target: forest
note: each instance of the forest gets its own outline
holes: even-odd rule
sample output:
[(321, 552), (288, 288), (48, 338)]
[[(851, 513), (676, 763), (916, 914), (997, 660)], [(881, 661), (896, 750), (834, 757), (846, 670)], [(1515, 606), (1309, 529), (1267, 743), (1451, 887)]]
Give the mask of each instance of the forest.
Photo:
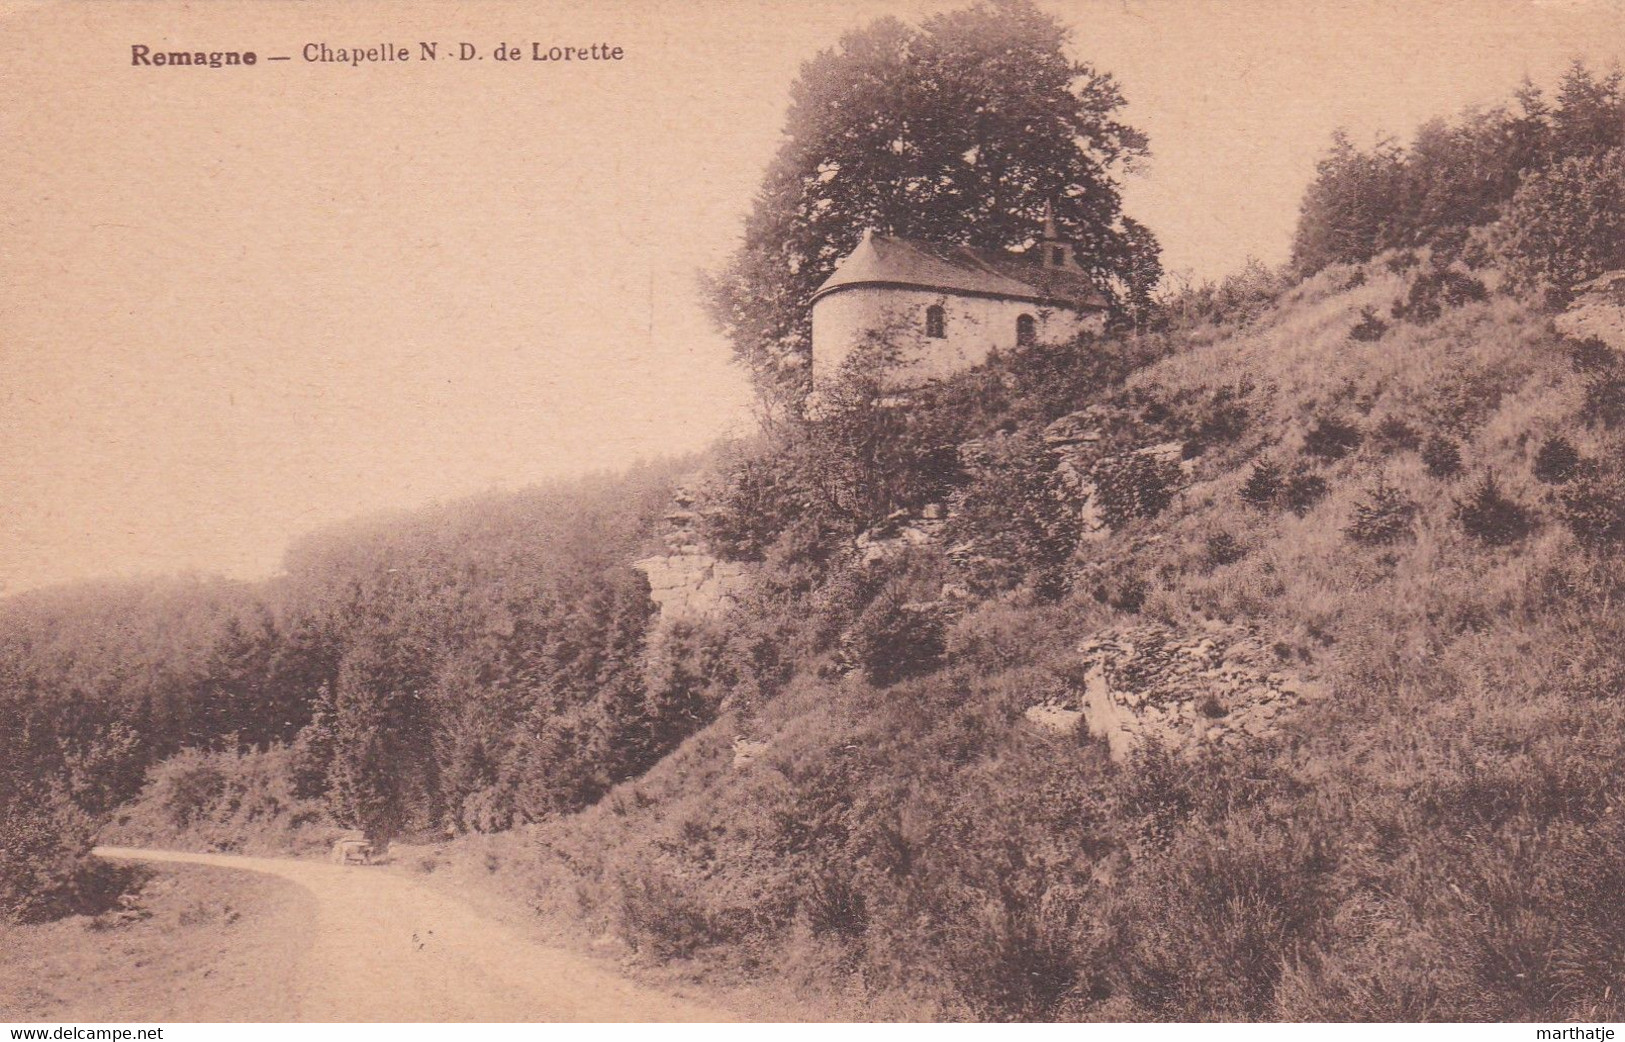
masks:
[[(286, 575), (258, 585), (197, 578), (97, 583), (20, 594), (0, 604), (0, 712), (8, 739), (1, 795), (5, 910), (19, 919), (46, 916), (98, 899), (75, 880), (98, 821), (140, 791), (149, 774), (180, 786), (176, 825), (218, 812), (233, 790), (217, 766), (254, 751), (287, 768), (277, 799), (252, 808), (269, 825), (289, 826), (317, 800), (321, 815), (385, 839), (397, 832), (501, 827), (586, 805), (619, 779), (641, 772), (689, 727), (697, 706), (678, 661), (646, 659), (642, 642), (653, 609), (645, 579), (630, 566), (671, 497), (673, 476), (692, 464), (676, 460), (621, 475), (465, 502), (433, 511), (365, 520), (309, 538), (289, 549)], [(216, 766), (183, 768), (212, 755)]]

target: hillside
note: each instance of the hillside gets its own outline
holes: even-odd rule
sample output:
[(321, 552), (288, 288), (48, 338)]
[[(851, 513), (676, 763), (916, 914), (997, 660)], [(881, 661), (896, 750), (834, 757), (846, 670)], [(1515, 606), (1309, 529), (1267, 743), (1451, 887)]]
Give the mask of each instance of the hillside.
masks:
[(1500, 272), (1420, 250), (1336, 265), (1294, 285), (1257, 277), (1159, 335), (1036, 348), (897, 398), (854, 376), (824, 420), (626, 478), (472, 503), (322, 535), (291, 556), (289, 577), (264, 587), (187, 583), (41, 594), (8, 604), (8, 667), (25, 738), (4, 779), (41, 813), (8, 816), (7, 910), (23, 920), (109, 908), (117, 886), (75, 868), (95, 833), (123, 842), (262, 852), (317, 849), (343, 825), (436, 843), (434, 882), (528, 905), (562, 936), (623, 953), (663, 981), (795, 992), (796, 1008), (858, 1018), (1531, 1020), (1617, 1018), (1621, 966), (1620, 682), (1621, 362), (1607, 342), (1620, 318), (1608, 281), (1554, 317)]
[[(1548, 316), (1489, 285), (1428, 322), (1397, 320), (1371, 340), (1368, 323), (1436, 271), (1424, 257), (1392, 255), (1361, 266), (1332, 265), (1244, 323), (1198, 329), (1189, 345), (1113, 385), (1040, 411), (1015, 374), (1000, 375), (1006, 398), (982, 409), (975, 447), (1030, 443), (1052, 459), (1083, 443), (1110, 454), (1176, 442), (1187, 460), (1139, 479), (1174, 486), (1140, 516), (1084, 542), (1053, 578), (967, 593), (979, 569), (953, 541), (991, 474), (952, 490), (947, 528), (888, 554), (794, 551), (790, 528), (760, 555), (752, 600), (717, 624), (722, 714), (649, 772), (582, 813), (475, 843), (485, 864), (551, 915), (615, 937), (643, 958), (721, 980), (785, 979), (874, 1008), (976, 1018), (1509, 1020), (1618, 1018), (1625, 935), (1613, 907), (1625, 839), (1616, 807), (1621, 773), (1617, 538), (1619, 434), (1607, 390), (1618, 377), (1613, 354), (1560, 337)], [(792, 588), (804, 609), (791, 618), (770, 603)], [(1020, 528), (1021, 501), (1005, 497), (1004, 528)], [(866, 631), (898, 656), (863, 657)]]

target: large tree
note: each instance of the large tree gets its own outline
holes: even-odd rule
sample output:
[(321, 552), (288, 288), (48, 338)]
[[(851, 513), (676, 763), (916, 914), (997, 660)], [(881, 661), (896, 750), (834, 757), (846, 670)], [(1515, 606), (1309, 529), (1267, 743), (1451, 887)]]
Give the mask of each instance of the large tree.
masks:
[(809, 376), (811, 296), (868, 226), (903, 236), (992, 248), (1030, 246), (1040, 228), (1045, 203), (1052, 200), (1061, 233), (1079, 244), (1078, 256), (1120, 304), (1143, 303), (1160, 275), (1155, 236), (1122, 215), (1117, 177), (1147, 151), (1144, 135), (1116, 119), (1124, 100), (1111, 76), (1067, 57), (1068, 30), (1028, 0), (994, 0), (931, 18), (915, 29), (889, 17), (849, 35), (805, 64), (792, 88), (783, 141), (746, 223), (742, 244), (726, 268), (706, 278), (714, 314), (770, 408), (798, 404)]

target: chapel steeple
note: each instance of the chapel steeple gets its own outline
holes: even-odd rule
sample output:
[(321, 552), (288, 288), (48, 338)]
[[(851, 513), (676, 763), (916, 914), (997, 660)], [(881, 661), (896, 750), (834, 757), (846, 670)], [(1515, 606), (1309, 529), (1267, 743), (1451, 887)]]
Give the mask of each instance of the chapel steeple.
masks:
[(1075, 264), (1072, 243), (1061, 238), (1055, 219), (1052, 199), (1046, 199), (1043, 214), (1043, 226), (1042, 237), (1038, 246), (1040, 263), (1045, 267), (1064, 268), (1075, 268)]

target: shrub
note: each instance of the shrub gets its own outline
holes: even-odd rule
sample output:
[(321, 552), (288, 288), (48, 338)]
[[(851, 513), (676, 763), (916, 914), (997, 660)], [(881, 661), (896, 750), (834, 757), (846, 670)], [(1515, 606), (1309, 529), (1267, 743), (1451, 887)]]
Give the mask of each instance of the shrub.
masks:
[(1260, 509), (1272, 509), (1279, 505), (1285, 484), (1285, 476), (1280, 466), (1269, 460), (1260, 460), (1255, 462), (1247, 480), (1243, 484), (1238, 494), (1243, 501)]
[(1485, 285), (1477, 278), (1449, 269), (1436, 269), (1419, 274), (1411, 283), (1406, 299), (1393, 305), (1392, 317), (1417, 324), (1428, 324), (1438, 319), (1446, 307), (1457, 307), (1469, 302), (1486, 300), (1488, 294)]
[(1561, 436), (1551, 436), (1544, 441), (1535, 456), (1532, 471), (1537, 480), (1547, 484), (1564, 484), (1577, 475), (1582, 465), (1581, 457), (1572, 444)]
[(1435, 478), (1446, 479), (1459, 474), (1462, 468), (1462, 458), (1459, 446), (1452, 439), (1435, 433), (1427, 439), (1422, 448), (1421, 457), (1427, 472)]
[(1533, 521), (1523, 507), (1505, 496), (1492, 474), (1485, 474), (1473, 487), (1464, 499), (1458, 500), (1455, 505), (1454, 516), (1469, 536), (1491, 545), (1507, 545), (1525, 538), (1533, 528)]
[(1306, 434), (1304, 440), (1304, 451), (1310, 455), (1328, 461), (1340, 459), (1359, 447), (1363, 439), (1362, 433), (1356, 426), (1335, 416), (1321, 416)]
[(782, 451), (758, 456), (747, 456), (734, 463), (713, 503), (700, 513), (703, 534), (710, 547), (724, 557), (740, 560), (760, 560), (779, 534), (809, 509), (813, 497), (804, 489), (802, 478), (790, 453)]
[(1305, 516), (1329, 491), (1328, 482), (1320, 476), (1306, 470), (1300, 469), (1289, 478), (1284, 487), (1282, 497), (1285, 507), (1300, 517)]
[(1091, 473), (1102, 518), (1109, 527), (1118, 529), (1135, 520), (1153, 517), (1160, 513), (1172, 502), (1183, 476), (1178, 463), (1161, 459), (1149, 453), (1137, 452), (1104, 458), (1096, 464)]
[(1242, 383), (1238, 385), (1226, 385), (1215, 390), (1206, 399), (1193, 406), (1187, 427), (1192, 436), (1183, 449), (1185, 458), (1193, 458), (1210, 446), (1226, 444), (1238, 440), (1247, 430), (1253, 416), (1246, 401), (1253, 391), (1251, 384)]
[(1568, 341), (1570, 363), (1574, 370), (1583, 374), (1598, 373), (1615, 368), (1620, 357), (1606, 342), (1596, 337), (1588, 337), (1583, 339)]
[(152, 798), (165, 814), (171, 827), (179, 832), (209, 818), (220, 806), (227, 789), (226, 774), (221, 759), (198, 750), (187, 750), (153, 768)]
[(1625, 540), (1625, 483), (1616, 472), (1584, 476), (1568, 485), (1558, 497), (1558, 517), (1580, 540), (1590, 543), (1618, 543)]
[(1389, 326), (1377, 313), (1373, 308), (1368, 306), (1361, 309), (1361, 321), (1352, 328), (1349, 335), (1352, 339), (1362, 342), (1375, 342), (1380, 340), (1388, 330)]
[(0, 806), (0, 920), (26, 923), (50, 920), (80, 910), (87, 895), (86, 881), (94, 878), (96, 863), (90, 855), (95, 830), (92, 820), (60, 794), (19, 800), (8, 806)]
[(1581, 409), (1581, 417), (1588, 425), (1599, 426), (1611, 430), (1625, 427), (1625, 373), (1613, 368), (1589, 375), (1586, 382)]
[(1261, 1020), (1280, 1015), (1273, 1003), (1277, 983), (1293, 955), (1316, 937), (1335, 902), (1332, 874), (1336, 858), (1334, 842), (1322, 827), (1312, 831), (1266, 822), (1257, 813), (1244, 817), (1238, 813), (1215, 825), (1180, 832), (1165, 855), (1137, 868), (1108, 912), (1107, 950), (1101, 953), (1112, 992), (1132, 1001), (1133, 1016), (1111, 1018), (1174, 1020), (1219, 1019)]
[(617, 889), (620, 898), (618, 910), (621, 931), (633, 951), (646, 951), (657, 959), (666, 960), (691, 956), (698, 950), (725, 942), (731, 933), (718, 916), (713, 913), (691, 883), (651, 867), (621, 876)]
[(1204, 556), (1206, 564), (1210, 569), (1234, 563), (1242, 559), (1246, 554), (1246, 549), (1229, 532), (1218, 532), (1209, 536), (1205, 543)]
[(845, 647), (850, 660), (863, 671), (866, 679), (876, 687), (886, 687), (904, 679), (933, 671), (940, 665), (947, 648), (945, 611), (938, 605), (903, 601), (896, 589), (888, 589), (875, 599), (858, 618), (847, 636)]
[(983, 440), (969, 483), (953, 495), (946, 537), (949, 543), (974, 545), (978, 559), (972, 578), (984, 592), (1012, 588), (1031, 578), (1038, 589), (1051, 593), (1061, 584), (1060, 575), (1081, 534), (1080, 513), (1056, 468), (1056, 458), (1039, 437), (1025, 433)]
[(1419, 448), (1422, 442), (1422, 435), (1415, 427), (1398, 417), (1389, 416), (1379, 423), (1374, 432), (1374, 440), (1385, 451), (1413, 451)]
[(1352, 520), (1344, 531), (1350, 540), (1369, 545), (1379, 545), (1393, 543), (1412, 534), (1417, 505), (1394, 486), (1380, 481), (1368, 490), (1364, 499), (1355, 505)]

